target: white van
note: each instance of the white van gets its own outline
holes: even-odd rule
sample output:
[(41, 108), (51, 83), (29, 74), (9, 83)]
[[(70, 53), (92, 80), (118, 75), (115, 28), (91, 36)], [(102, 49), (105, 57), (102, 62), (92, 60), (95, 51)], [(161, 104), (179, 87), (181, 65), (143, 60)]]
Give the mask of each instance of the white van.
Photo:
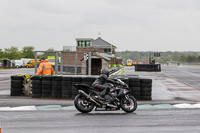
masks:
[(23, 61), (21, 60), (14, 60), (15, 66), (15, 68), (19, 68), (23, 67)]

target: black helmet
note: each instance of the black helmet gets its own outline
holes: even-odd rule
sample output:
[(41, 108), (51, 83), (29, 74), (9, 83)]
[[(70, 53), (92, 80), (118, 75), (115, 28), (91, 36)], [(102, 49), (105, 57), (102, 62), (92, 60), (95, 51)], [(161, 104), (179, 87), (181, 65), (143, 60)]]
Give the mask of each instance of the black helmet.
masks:
[(45, 58), (42, 58), (38, 61), (42, 61), (46, 59)]
[(105, 74), (105, 75), (109, 76), (109, 72), (108, 68), (102, 68), (101, 70), (101, 74)]

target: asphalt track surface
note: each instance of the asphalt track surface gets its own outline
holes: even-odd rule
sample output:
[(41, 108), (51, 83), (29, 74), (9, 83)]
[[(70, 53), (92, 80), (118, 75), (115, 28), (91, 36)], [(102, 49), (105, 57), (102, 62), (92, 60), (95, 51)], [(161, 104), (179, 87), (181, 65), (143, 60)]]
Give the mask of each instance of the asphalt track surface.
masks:
[[(153, 79), (152, 95), (153, 99), (152, 101), (139, 101), (138, 104), (169, 104), (188, 103), (193, 103), (200, 102), (200, 90), (177, 79), (169, 77), (166, 74), (168, 68), (173, 69), (169, 67), (163, 68), (164, 72), (136, 72), (134, 71), (134, 67), (126, 67), (125, 70), (126, 74), (135, 75), (139, 75), (140, 78), (149, 78)], [(25, 106), (36, 105), (34, 106), (51, 105), (71, 106), (73, 105), (73, 101), (72, 100), (60, 99), (45, 99), (26, 97), (18, 97), (10, 96), (10, 77), (11, 75), (20, 74), (28, 74), (26, 73), (33, 75), (34, 71), (34, 69), (30, 68), (23, 68), (21, 69), (1, 70), (0, 73), (0, 107), (10, 107)], [(175, 73), (177, 71), (174, 66), (174, 68), (175, 72), (171, 72), (171, 73)]]
[(127, 75), (128, 74), (132, 74), (139, 75), (140, 78), (149, 78), (153, 79), (152, 88), (152, 93), (153, 98), (152, 102), (158, 101), (157, 102), (161, 101), (161, 103), (165, 101), (165, 102), (169, 101), (169, 103), (178, 102), (200, 102), (200, 85), (199, 87), (200, 81), (200, 68), (184, 66), (162, 66), (162, 72), (135, 72), (133, 68), (134, 67), (126, 67), (125, 71)]
[[(154, 109), (150, 108), (148, 109), (139, 109), (134, 112), (129, 114), (122, 111), (105, 112), (103, 111), (98, 112), (94, 111), (88, 114), (83, 114), (74, 109), (70, 110), (53, 110), (21, 111), (0, 111), (0, 122), (2, 133), (51, 133), (57, 133), (70, 132), (74, 133), (81, 132), (86, 133), (113, 132), (122, 133), (126, 132), (144, 133), (146, 132), (151, 133), (176, 132), (187, 133), (189, 132), (200, 133), (200, 120), (199, 122), (200, 114), (200, 109), (192, 108), (185, 109), (175, 108)], [(134, 68), (130, 67), (126, 68), (126, 73), (133, 75), (139, 75), (140, 77), (153, 79), (153, 101), (137, 101), (140, 105), (149, 103), (151, 105), (159, 103), (193, 103), (191, 104), (199, 103), (199, 96), (198, 80), (199, 76), (198, 72), (199, 68), (182, 68), (174, 66), (166, 67), (162, 67), (163, 72), (153, 72), (149, 73), (145, 72), (134, 72)], [(17, 69), (19, 70), (5, 71), (0, 71), (0, 81), (1, 85), (0, 90), (0, 107), (11, 105), (13, 107), (21, 105), (31, 105), (35, 103), (35, 105), (44, 105), (60, 103), (59, 105), (73, 105), (73, 101), (56, 100), (38, 99), (34, 99), (27, 97), (9, 97), (9, 76), (19, 72), (22, 70), (31, 74), (31, 69)], [(196, 80), (194, 82), (190, 79)], [(176, 76), (180, 74), (182, 76)]]
[(167, 133), (171, 132), (176, 133), (189, 133), (193, 132), (196, 133), (200, 132), (200, 122), (199, 120), (200, 116), (199, 109), (168, 109), (158, 110), (150, 109), (148, 110), (138, 110), (133, 113), (124, 113), (123, 111), (103, 112), (93, 112), (86, 114), (82, 114), (75, 110), (61, 111), (36, 111), (32, 112), (28, 111), (8, 112), (0, 112), (1, 124), (2, 129), (2, 133), (80, 133), (98, 133), (102, 132), (107, 133), (115, 132), (120, 133), (156, 133)]
[(163, 72), (169, 76), (173, 77), (182, 81), (198, 88), (200, 88), (200, 68), (196, 67), (184, 66), (165, 66), (163, 67), (162, 68)]

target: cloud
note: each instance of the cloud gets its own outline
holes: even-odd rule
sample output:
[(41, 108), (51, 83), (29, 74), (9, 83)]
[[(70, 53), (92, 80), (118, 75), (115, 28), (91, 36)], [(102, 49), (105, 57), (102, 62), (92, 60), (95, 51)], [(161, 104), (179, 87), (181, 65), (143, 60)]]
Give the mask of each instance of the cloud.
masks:
[(87, 37), (95, 39), (98, 37), (98, 33), (101, 32), (102, 38), (107, 41), (117, 46), (119, 51), (124, 50), (138, 50), (142, 51), (157, 50), (167, 51), (170, 50), (174, 51), (191, 50), (199, 50), (195, 47), (200, 43), (199, 35), (200, 11), (200, 1), (196, 0), (118, 0), (63, 0), (0, 0), (0, 37), (0, 44), (2, 48), (10, 47), (11, 45), (15, 45), (21, 47), (28, 45), (32, 45), (36, 47), (37, 50), (45, 50), (52, 47), (58, 50), (62, 50), (62, 46), (66, 45), (67, 46), (75, 45), (75, 37)]

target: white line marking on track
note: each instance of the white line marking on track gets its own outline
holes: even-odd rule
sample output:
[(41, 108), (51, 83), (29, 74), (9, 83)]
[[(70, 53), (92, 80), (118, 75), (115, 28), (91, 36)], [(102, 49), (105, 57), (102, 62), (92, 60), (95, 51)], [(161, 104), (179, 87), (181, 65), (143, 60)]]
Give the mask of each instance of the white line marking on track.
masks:
[(183, 103), (185, 104), (177, 104), (173, 105), (174, 107), (179, 108), (198, 108), (193, 104), (189, 104)]
[(197, 107), (195, 108), (200, 108), (200, 104), (194, 104), (193, 106)]
[(17, 107), (14, 107), (9, 110), (37, 110), (35, 106), (21, 106)]
[[(42, 106), (43, 107), (44, 109), (37, 109), (37, 107), (39, 108), (40, 107), (41, 107), (41, 106), (34, 106), (34, 105), (32, 106), (27, 106), (11, 107), (0, 107), (0, 111), (27, 111), (42, 110), (54, 110), (52, 109), (58, 110), (58, 108), (53, 108), (53, 109), (51, 108), (44, 108), (45, 107), (45, 106)], [(170, 105), (176, 108), (186, 109), (191, 108), (200, 108), (200, 103), (192, 104), (185, 103), (181, 104), (178, 104)], [(63, 106), (58, 105), (54, 105), (55, 107), (59, 106), (59, 110), (74, 110), (77, 109), (73, 106), (61, 107)], [(150, 105), (150, 104), (147, 106), (151, 106), (156, 108), (154, 109), (162, 109), (163, 107), (159, 107), (161, 106), (160, 104), (156, 105)], [(150, 109), (148, 108), (144, 105), (138, 105), (138, 109), (139, 109), (144, 106), (145, 107), (147, 108), (141, 108), (144, 109)], [(165, 106), (164, 108), (171, 108), (173, 107), (168, 106)], [(49, 105), (47, 105), (47, 107), (49, 107)], [(157, 107), (158, 105), (158, 108), (155, 107)]]
[(0, 111), (6, 111), (10, 110), (10, 107), (0, 107)]

